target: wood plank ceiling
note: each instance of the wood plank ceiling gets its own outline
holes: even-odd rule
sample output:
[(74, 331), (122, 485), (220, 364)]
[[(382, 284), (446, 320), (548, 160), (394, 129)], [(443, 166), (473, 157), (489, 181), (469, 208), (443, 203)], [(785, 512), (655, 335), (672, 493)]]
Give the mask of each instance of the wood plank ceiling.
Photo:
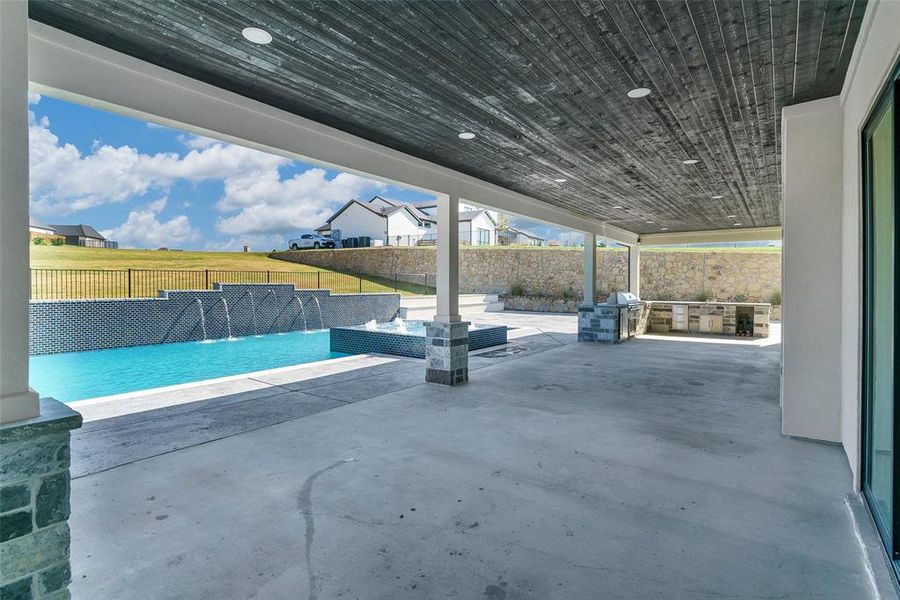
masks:
[[(839, 94), (865, 7), (865, 0), (690, 0), (686, 1), (602, 0), (435, 1), (151, 0), (31, 0), (30, 15), (34, 19), (155, 64), (534, 197), (548, 203), (640, 233), (771, 226), (781, 224), (779, 114), (783, 106)], [(253, 45), (240, 35), (246, 26), (262, 27), (275, 37), (270, 45)], [(640, 86), (652, 90), (647, 98), (630, 99), (626, 92)], [(477, 133), (471, 142), (456, 137), (462, 130)]]

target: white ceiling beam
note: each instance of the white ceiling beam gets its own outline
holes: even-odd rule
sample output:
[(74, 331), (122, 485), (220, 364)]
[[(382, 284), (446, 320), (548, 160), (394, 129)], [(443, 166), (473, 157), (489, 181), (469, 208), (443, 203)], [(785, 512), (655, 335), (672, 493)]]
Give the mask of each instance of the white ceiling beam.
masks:
[(566, 228), (592, 233), (622, 243), (637, 243), (638, 235), (599, 220), (578, 215), (539, 200), (366, 140), (126, 55), (40, 23), (29, 21), (29, 78), (34, 91), (271, 153), (433, 193), (447, 193), (451, 179), (459, 182), (459, 197), (498, 211), (535, 219)]
[(642, 245), (663, 245), (672, 244), (733, 242), (771, 240), (782, 240), (782, 233), (780, 225), (773, 227), (741, 228), (715, 230), (683, 232), (661, 233), (641, 235), (639, 240)]

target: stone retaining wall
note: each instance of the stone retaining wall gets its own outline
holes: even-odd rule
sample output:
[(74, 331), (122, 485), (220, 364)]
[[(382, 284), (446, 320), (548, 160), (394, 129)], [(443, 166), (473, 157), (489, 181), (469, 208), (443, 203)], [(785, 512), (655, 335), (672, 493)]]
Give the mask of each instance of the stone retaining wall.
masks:
[[(773, 294), (781, 289), (781, 253), (751, 251), (698, 251), (682, 252), (641, 250), (641, 297), (648, 300), (695, 300), (701, 295), (717, 301), (769, 302)], [(583, 251), (578, 248), (472, 248), (460, 247), (460, 292), (508, 294), (514, 287), (520, 287), (523, 294), (562, 297), (565, 292), (578, 299), (583, 293)], [(391, 276), (396, 273), (435, 274), (436, 250), (430, 247), (412, 248), (383, 247), (272, 253), (273, 258), (346, 272), (372, 275)], [(627, 251), (620, 249), (597, 249), (598, 298), (602, 301), (610, 291), (627, 289)]]

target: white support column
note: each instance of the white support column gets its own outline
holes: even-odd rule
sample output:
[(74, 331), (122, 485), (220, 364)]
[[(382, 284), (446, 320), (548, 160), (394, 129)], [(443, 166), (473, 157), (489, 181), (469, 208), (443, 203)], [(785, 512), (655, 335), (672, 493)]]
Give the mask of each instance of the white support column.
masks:
[(584, 285), (583, 306), (593, 306), (596, 300), (596, 264), (597, 242), (596, 234), (590, 233), (585, 233), (584, 238), (584, 264), (583, 269)]
[(628, 247), (628, 291), (640, 298), (640, 244), (635, 244)]
[(457, 180), (450, 180), (447, 197), (438, 197), (437, 216), (437, 313), (433, 322), (426, 324), (426, 382), (448, 385), (465, 384), (468, 380), (468, 351), (469, 347), (468, 328), (469, 323), (461, 320), (458, 301), (459, 213), (459, 186)]
[(0, 287), (0, 424), (36, 417), (40, 412), (38, 396), (28, 385), (29, 336), (28, 327), (28, 305), (30, 294), (29, 248), (29, 162), (27, 45), (28, 37), (27, 2), (23, 0), (0, 1), (0, 279), (3, 283)]
[(437, 291), (437, 313), (434, 321), (445, 323), (457, 322), (461, 320), (458, 305), (458, 267), (459, 245), (459, 186), (457, 180), (450, 180), (448, 194), (437, 198), (437, 262), (436, 267), (437, 275), (436, 279)]
[[(786, 107), (782, 110), (782, 154), (783, 226), (782, 277), (783, 285), (781, 405), (783, 434), (836, 442), (841, 440), (841, 362), (842, 272), (843, 148), (842, 144), (844, 111), (838, 96)], [(857, 161), (855, 155), (846, 160)]]

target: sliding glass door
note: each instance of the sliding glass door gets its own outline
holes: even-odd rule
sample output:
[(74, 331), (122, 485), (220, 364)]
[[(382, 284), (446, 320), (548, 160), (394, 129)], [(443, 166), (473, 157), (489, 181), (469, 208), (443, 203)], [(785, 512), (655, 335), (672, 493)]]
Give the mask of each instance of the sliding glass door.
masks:
[(896, 318), (898, 274), (898, 208), (896, 204), (898, 185), (898, 134), (897, 83), (893, 82), (885, 90), (864, 129), (864, 260), (863, 429), (863, 490), (889, 555), (896, 561), (900, 556), (900, 514), (900, 479), (897, 475), (900, 433), (897, 426), (900, 415), (897, 372), (898, 327), (900, 319)]

